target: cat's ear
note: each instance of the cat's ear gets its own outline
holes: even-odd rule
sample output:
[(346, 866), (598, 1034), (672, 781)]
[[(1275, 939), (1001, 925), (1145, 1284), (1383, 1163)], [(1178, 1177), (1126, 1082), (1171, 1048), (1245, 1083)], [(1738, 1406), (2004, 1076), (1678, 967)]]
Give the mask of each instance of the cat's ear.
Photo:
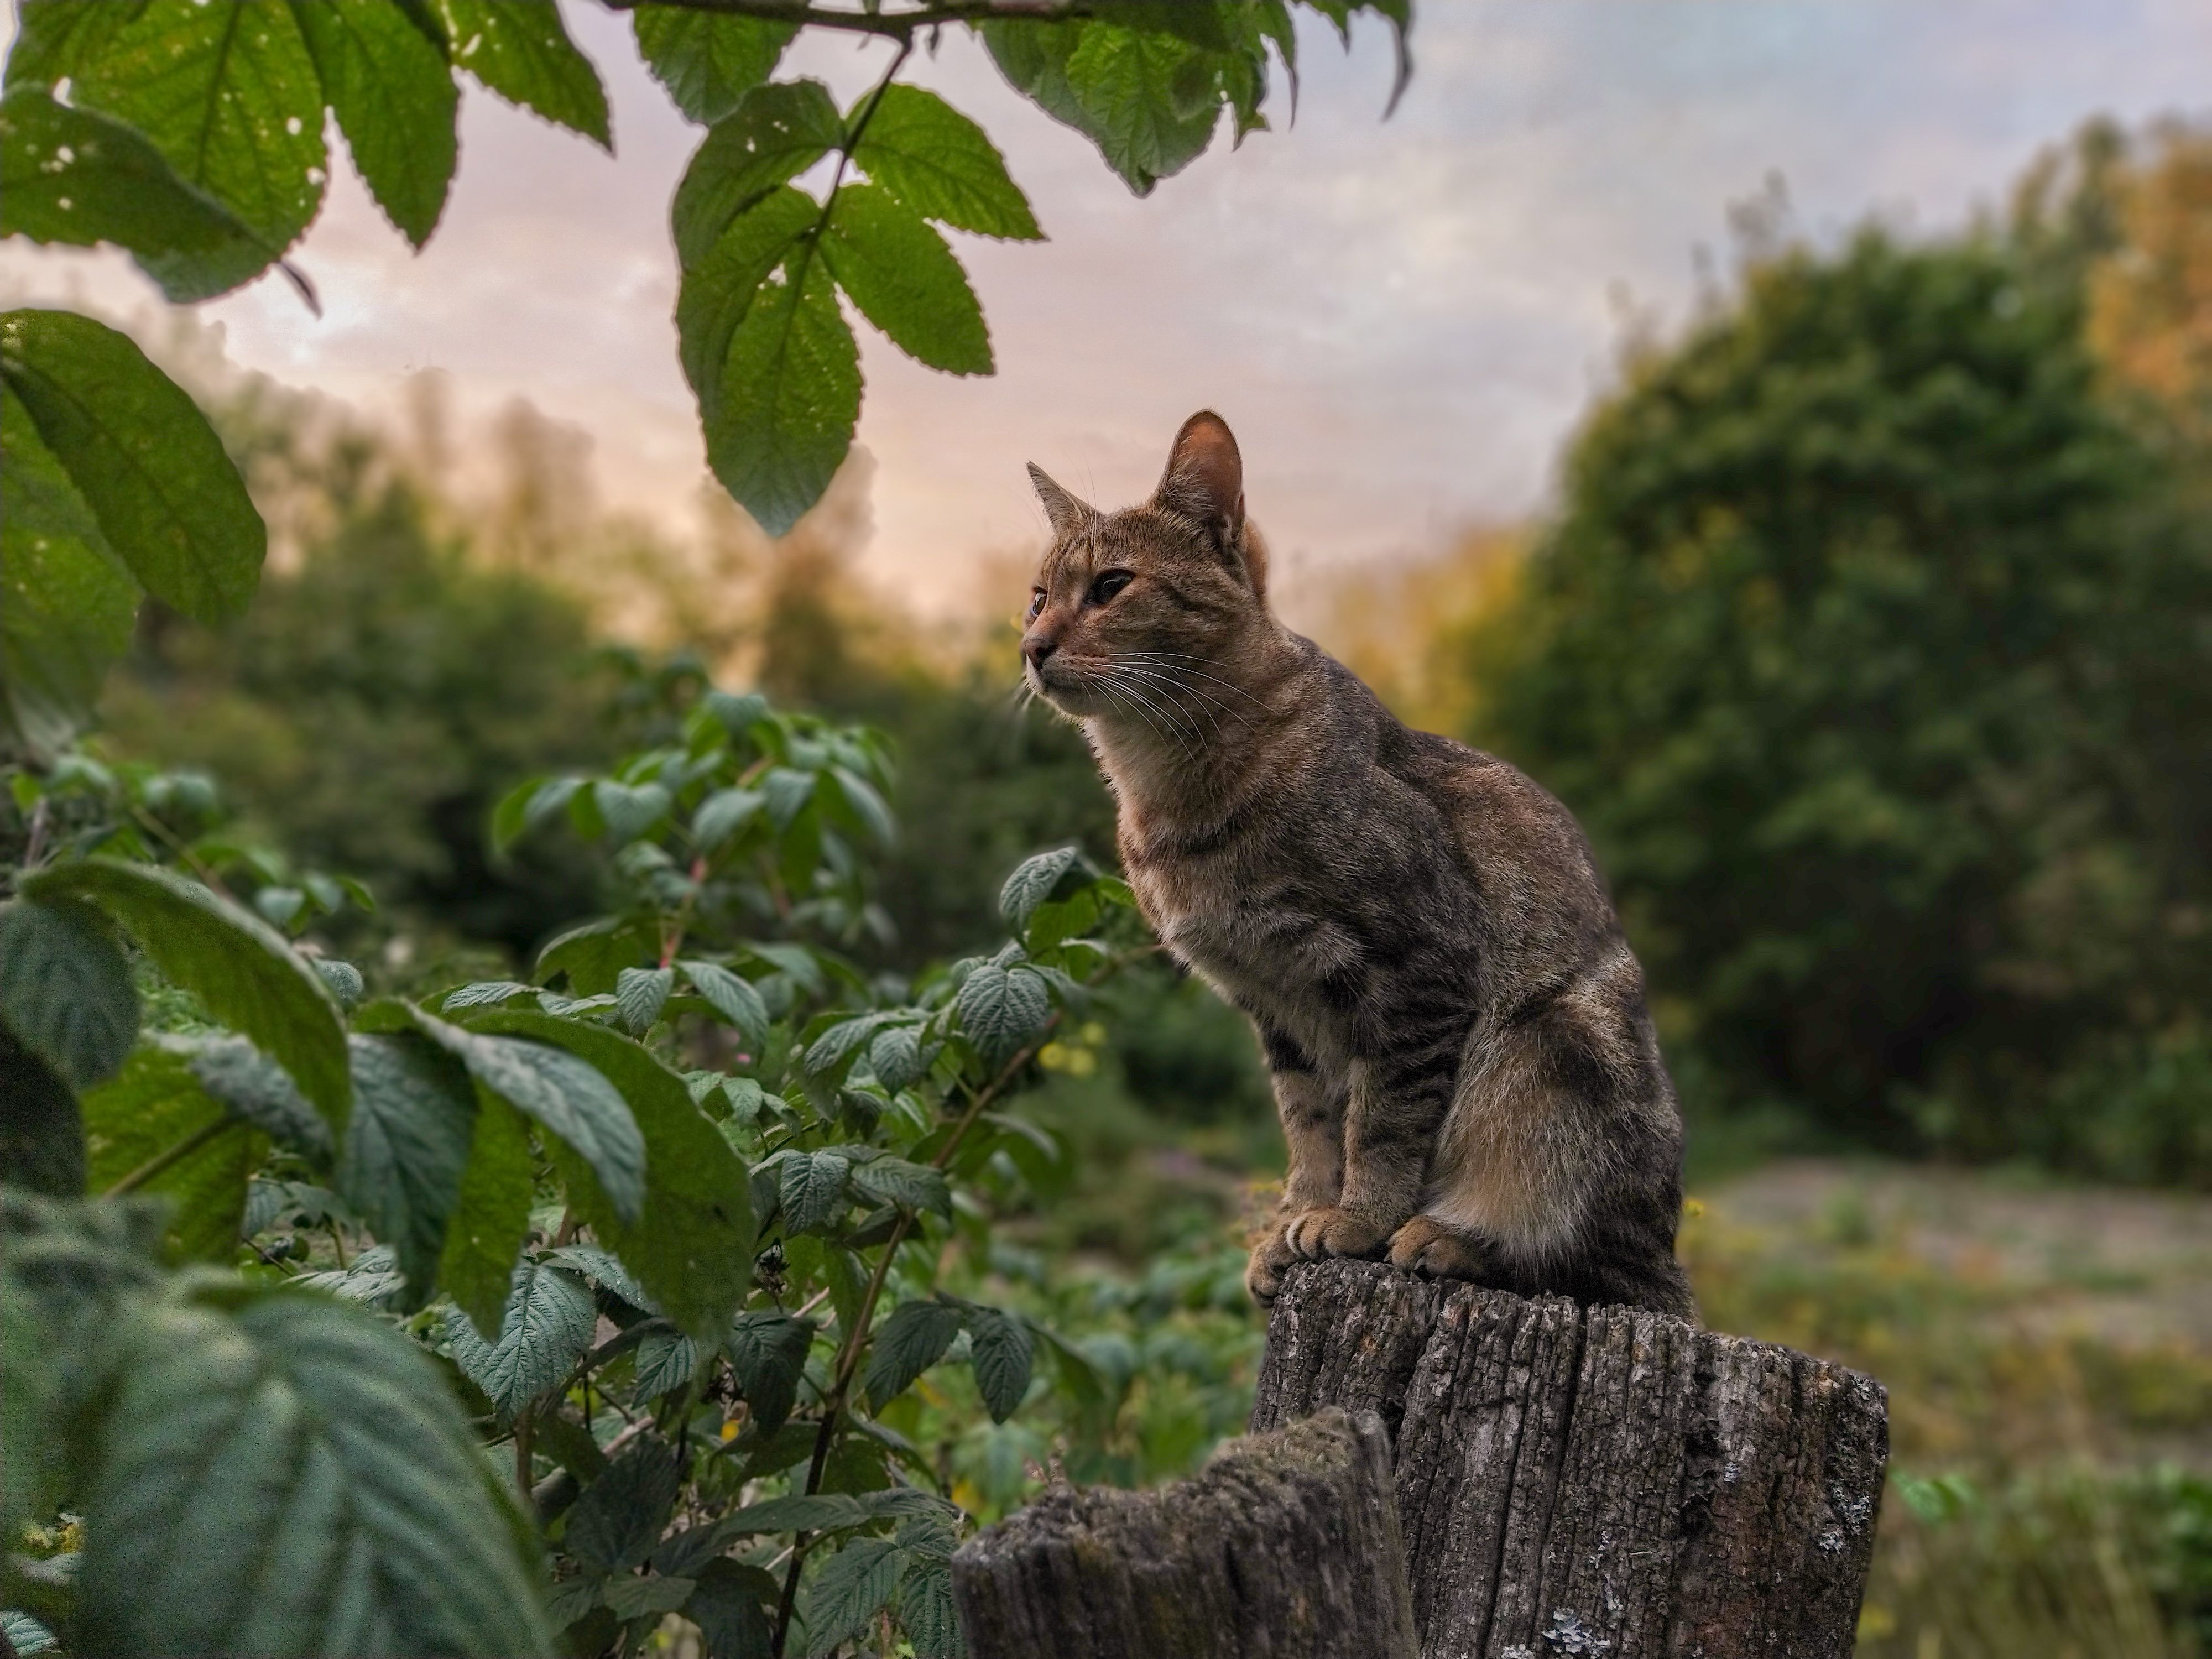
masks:
[(1225, 551), (1235, 549), (1243, 532), (1244, 512), (1241, 457), (1236, 441), (1223, 418), (1207, 410), (1192, 415), (1180, 428), (1154, 499), (1155, 504), (1204, 527)]
[(1026, 468), (1040, 500), (1045, 508), (1055, 539), (1071, 536), (1097, 516), (1092, 508), (1060, 486), (1033, 462)]

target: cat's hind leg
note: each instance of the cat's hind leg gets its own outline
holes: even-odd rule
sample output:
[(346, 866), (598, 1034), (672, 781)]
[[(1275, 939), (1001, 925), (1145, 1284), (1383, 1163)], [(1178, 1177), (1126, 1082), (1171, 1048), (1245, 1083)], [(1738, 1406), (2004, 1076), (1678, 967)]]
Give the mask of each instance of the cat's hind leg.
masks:
[(1477, 1236), (1428, 1215), (1417, 1215), (1397, 1230), (1389, 1242), (1389, 1260), (1394, 1267), (1416, 1272), (1426, 1277), (1492, 1282), (1494, 1268), (1488, 1251)]

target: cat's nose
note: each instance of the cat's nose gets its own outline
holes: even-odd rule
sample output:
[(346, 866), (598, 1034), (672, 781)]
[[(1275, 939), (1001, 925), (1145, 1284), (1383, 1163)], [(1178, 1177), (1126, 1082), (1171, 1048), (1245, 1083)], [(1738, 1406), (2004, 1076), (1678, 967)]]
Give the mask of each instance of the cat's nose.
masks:
[(1041, 670), (1046, 659), (1054, 653), (1058, 645), (1057, 639), (1048, 635), (1032, 635), (1024, 638), (1022, 649), (1032, 669)]

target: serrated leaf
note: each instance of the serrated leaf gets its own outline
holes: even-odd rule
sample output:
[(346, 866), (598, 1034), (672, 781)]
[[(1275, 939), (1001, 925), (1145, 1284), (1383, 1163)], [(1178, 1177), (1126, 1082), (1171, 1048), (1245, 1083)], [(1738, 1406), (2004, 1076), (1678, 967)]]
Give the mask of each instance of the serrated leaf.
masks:
[(811, 1322), (774, 1311), (760, 1310), (740, 1314), (732, 1323), (726, 1340), (726, 1354), (741, 1397), (750, 1405), (759, 1433), (772, 1436), (786, 1421), (793, 1407), (815, 1327)]
[(254, 592), (265, 551), (266, 532), (218, 437), (191, 400), (125, 336), (87, 318), (60, 311), (17, 310), (0, 315), (0, 379), (21, 402), (39, 436), (94, 514), (108, 546), (146, 590), (195, 620), (215, 623), (238, 616)]
[(896, 1619), (914, 1648), (915, 1659), (963, 1659), (967, 1650), (954, 1597), (951, 1571), (941, 1566), (909, 1570), (898, 1585)]
[(340, 1189), (375, 1236), (391, 1244), (408, 1285), (399, 1306), (410, 1313), (426, 1304), (434, 1287), (450, 1219), (461, 1200), (477, 1109), (469, 1078), (460, 1063), (417, 1035), (354, 1036), (349, 1041), (356, 1102), (340, 1155), (337, 1180)]
[[(793, 253), (789, 274), (770, 276), (749, 299), (740, 318), (726, 335), (726, 348), (709, 368), (712, 392), (701, 399), (709, 462), (719, 480), (770, 536), (782, 536), (819, 499), (848, 453), (858, 418), (862, 387), (856, 343), (836, 303), (834, 281), (821, 260)], [(696, 271), (705, 279), (737, 233), (735, 227)], [(773, 197), (740, 222), (742, 226), (782, 198)]]
[(528, 1232), (529, 1212), (533, 1194), (533, 1168), (526, 1119), (496, 1096), (481, 1096), (477, 1101), (467, 1159), (438, 1261), (437, 1282), (483, 1334), (495, 1340), (517, 1255)]
[(504, 854), (520, 839), (560, 813), (586, 785), (586, 780), (573, 777), (527, 781), (504, 797), (495, 810), (491, 835), (495, 851)]
[[(709, 1561), (699, 1572), (697, 1586), (682, 1610), (700, 1629), (707, 1659), (773, 1659), (773, 1631), (757, 1586), (749, 1576), (760, 1571), (726, 1559)], [(771, 1578), (767, 1588), (772, 1596), (776, 1588)]]
[(214, 1018), (238, 1030), (282, 1064), (335, 1131), (343, 1133), (350, 1097), (344, 1031), (335, 1000), (315, 971), (269, 925), (204, 886), (159, 867), (94, 858), (54, 864), (21, 879), (21, 892), (33, 899), (76, 898), (95, 905), (131, 931), (167, 978), (195, 994)]
[(635, 1224), (626, 1220), (589, 1182), (571, 1182), (569, 1199), (601, 1243), (611, 1249), (673, 1322), (702, 1343), (714, 1341), (750, 1286), (754, 1231), (746, 1170), (713, 1123), (691, 1100), (681, 1078), (636, 1043), (603, 1028), (512, 1009), (482, 1015), (483, 1029), (520, 1033), (562, 1045), (616, 1085), (628, 1103), (647, 1150), (647, 1201)]
[(1026, 1326), (1018, 1317), (988, 1307), (970, 1307), (966, 1313), (970, 1340), (970, 1360), (979, 1389), (994, 1420), (1003, 1422), (1019, 1407), (1030, 1384), (1033, 1359), (1032, 1342)]
[(931, 1299), (902, 1303), (873, 1332), (863, 1385), (872, 1410), (878, 1413), (927, 1370), (942, 1358), (963, 1326), (962, 1310), (951, 1304)]
[(860, 1537), (848, 1543), (810, 1579), (806, 1589), (805, 1619), (810, 1657), (830, 1654), (845, 1641), (860, 1633), (891, 1598), (905, 1565), (903, 1556), (890, 1540)]
[(441, 1331), (456, 1364), (506, 1417), (511, 1418), (564, 1381), (589, 1347), (597, 1316), (592, 1295), (579, 1279), (553, 1265), (523, 1261), (514, 1267), (495, 1340), (488, 1344), (459, 1311), (449, 1313)]
[(117, 1078), (83, 1096), (83, 1142), (88, 1182), (100, 1192), (165, 1158), (161, 1168), (137, 1182), (135, 1190), (168, 1200), (164, 1239), (170, 1251), (184, 1259), (228, 1261), (235, 1252), (246, 1203), (248, 1177), (267, 1144), (201, 1085), (185, 1054), (151, 1046), (136, 1050)]
[(878, 1012), (837, 1021), (821, 1031), (806, 1050), (802, 1065), (808, 1073), (819, 1074), (831, 1071), (856, 1052), (872, 1033), (883, 1026), (889, 1016)]
[(1000, 913), (1012, 927), (1024, 930), (1039, 906), (1063, 891), (1073, 876), (1085, 872), (1085, 861), (1079, 848), (1071, 845), (1037, 854), (1026, 860), (1010, 874), (1002, 887), (1000, 900)]
[[(672, 203), (672, 228), (688, 288), (690, 269), (702, 262), (736, 223), (828, 153), (843, 136), (839, 113), (820, 82), (804, 80), (763, 85), (749, 94), (733, 112), (715, 125), (689, 163)], [(741, 286), (749, 294), (781, 258), (781, 246)], [(811, 224), (819, 208), (811, 199), (793, 190), (787, 195), (804, 205), (800, 228)]]
[(873, 180), (923, 216), (962, 230), (1011, 240), (1043, 240), (1028, 201), (1007, 173), (1002, 155), (978, 125), (930, 90), (896, 82), (883, 89), (854, 158)]
[(888, 847), (896, 839), (896, 824), (887, 802), (870, 782), (842, 766), (831, 768), (829, 775), (852, 817), (878, 845)]
[(611, 1252), (596, 1245), (569, 1245), (553, 1249), (546, 1259), (566, 1267), (599, 1282), (601, 1288), (632, 1306), (653, 1316), (661, 1312), (658, 1304)]
[(727, 1538), (792, 1531), (832, 1531), (863, 1524), (871, 1517), (853, 1497), (842, 1493), (820, 1493), (775, 1498), (739, 1509), (716, 1525), (718, 1536)]
[(106, 241), (125, 249), (157, 276), (167, 298), (179, 304), (212, 298), (257, 274), (282, 252), (216, 199), (184, 181), (157, 148), (129, 125), (94, 110), (62, 105), (36, 85), (15, 84), (0, 100), (0, 234), (22, 234), (39, 243), (87, 246)]
[(973, 970), (961, 986), (955, 1004), (963, 1030), (987, 1060), (994, 1064), (1006, 1060), (1043, 1026), (1052, 1010), (1045, 981), (1025, 965), (1005, 969), (994, 963), (984, 963)]
[(568, 38), (553, 0), (433, 0), (446, 30), (452, 63), (500, 96), (611, 149), (606, 99), (597, 73)]
[(634, 1371), (636, 1398), (648, 1401), (690, 1383), (697, 1366), (697, 1349), (691, 1339), (672, 1328), (652, 1332), (641, 1340), (635, 1356)]
[(291, 0), (291, 9), (358, 171), (386, 216), (417, 249), (427, 241), (441, 215), (457, 161), (458, 90), (442, 52), (392, 0)]
[(578, 1028), (548, 1016), (500, 1012), (477, 1022), (477, 1030), (453, 1025), (408, 1005), (399, 1005), (415, 1028), (461, 1061), (478, 1085), (538, 1122), (583, 1162), (616, 1216), (634, 1224), (643, 1208), (647, 1150), (637, 1121), (618, 1089), (591, 1065), (564, 1047), (486, 1033), (489, 1020), (503, 1021), (497, 1030), (515, 1030), (515, 1020), (534, 1022), (522, 1030), (568, 1031)]
[(0, 907), (0, 1021), (70, 1085), (82, 1091), (116, 1073), (136, 1038), (139, 1002), (127, 963), (96, 912), (81, 904), (19, 901)]
[(646, 935), (634, 920), (615, 917), (584, 923), (564, 932), (546, 944), (533, 963), (533, 975), (542, 985), (565, 973), (573, 990), (582, 997), (611, 991), (622, 966), (635, 965), (647, 949)]
[(686, 959), (678, 963), (692, 988), (738, 1030), (749, 1047), (757, 1050), (765, 1038), (769, 1020), (767, 1008), (752, 984), (728, 969), (714, 963)]
[[(184, 181), (217, 200), (255, 234), (258, 242), (235, 247), (235, 264), (221, 267), (204, 248), (189, 256), (182, 284), (216, 294), (258, 272), (300, 235), (321, 203), (326, 174), (321, 82), (289, 9), (254, 0), (150, 0), (140, 6), (88, 8), (108, 15), (71, 32), (65, 61), (48, 64), (47, 73), (69, 78), (70, 103), (114, 116), (152, 142)], [(157, 253), (144, 260), (151, 275), (168, 286), (167, 257)]]
[(765, 82), (798, 29), (797, 23), (712, 14), (676, 5), (640, 4), (632, 14), (632, 22), (641, 54), (678, 107), (688, 118), (705, 125), (718, 122), (734, 110), (747, 94)]
[(592, 799), (611, 841), (619, 846), (645, 836), (667, 812), (672, 803), (669, 791), (660, 784), (651, 783), (633, 787), (603, 778), (592, 785)]
[(850, 1164), (842, 1153), (826, 1148), (811, 1152), (796, 1152), (785, 1160), (779, 1172), (779, 1191), (786, 1231), (802, 1234), (822, 1227), (839, 1215), (849, 1202), (844, 1188)]
[(246, 1290), (224, 1280), (142, 1307), (118, 1334), (129, 1353), (85, 1497), (88, 1527), (82, 1574), (84, 1651), (152, 1654), (434, 1652), (504, 1659), (552, 1650), (523, 1539), (439, 1372), (426, 1356), (372, 1316), (316, 1296)]
[(533, 993), (536, 988), (516, 981), (500, 981), (471, 982), (445, 993), (439, 1003), (442, 1012), (456, 1012), (473, 1007), (501, 1004), (517, 996)]
[(856, 1166), (852, 1172), (853, 1183), (868, 1196), (911, 1212), (937, 1213), (949, 1219), (951, 1214), (951, 1190), (941, 1170), (887, 1155)]
[(869, 1067), (884, 1088), (895, 1093), (924, 1076), (927, 1067), (919, 1031), (914, 1027), (896, 1027), (878, 1032), (872, 1042), (869, 1053)]
[(565, 1543), (569, 1553), (599, 1571), (625, 1573), (643, 1562), (662, 1534), (682, 1486), (676, 1449), (657, 1436), (645, 1435), (632, 1442), (579, 1497), (567, 1523)]
[(626, 1577), (611, 1579), (605, 1588), (604, 1604), (619, 1619), (627, 1620), (659, 1616), (683, 1608), (696, 1587), (692, 1580), (655, 1576), (644, 1577)]
[(836, 192), (819, 252), (838, 284), (872, 324), (908, 355), (933, 368), (963, 375), (993, 373), (993, 356), (981, 309), (962, 268), (939, 232), (881, 185), (847, 185)]
[(41, 437), (24, 405), (0, 376), (0, 734), (10, 729), (32, 753), (55, 754), (85, 726), (108, 668), (129, 645), (142, 591), (108, 544), (90, 507)]
[(211, 1097), (282, 1146), (322, 1164), (329, 1158), (334, 1145), (328, 1126), (299, 1093), (286, 1073), (241, 1037), (161, 1040), (189, 1056), (190, 1069)]
[(618, 971), (616, 993), (617, 1006), (623, 1024), (634, 1036), (642, 1036), (658, 1018), (674, 986), (674, 971), (665, 967), (653, 969), (625, 968)]
[(394, 1253), (389, 1246), (379, 1245), (361, 1252), (345, 1269), (301, 1273), (289, 1282), (301, 1288), (316, 1290), (362, 1307), (379, 1308), (396, 1300), (405, 1286), (405, 1276), (398, 1270)]
[(766, 798), (757, 791), (734, 787), (717, 791), (702, 801), (692, 820), (692, 835), (697, 846), (707, 852), (715, 850), (759, 813)]

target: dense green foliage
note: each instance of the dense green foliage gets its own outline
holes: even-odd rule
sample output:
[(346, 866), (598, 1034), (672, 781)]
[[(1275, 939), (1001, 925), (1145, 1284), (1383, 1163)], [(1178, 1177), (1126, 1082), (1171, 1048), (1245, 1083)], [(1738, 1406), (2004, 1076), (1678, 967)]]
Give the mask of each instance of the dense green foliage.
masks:
[(2212, 525), (2189, 509), (2173, 444), (2106, 397), (2083, 337), (2081, 268), (2046, 236), (1986, 231), (1917, 246), (1872, 229), (1829, 254), (1796, 250), (1748, 270), (1741, 295), (1640, 362), (1581, 436), (1568, 466), (1565, 508), (1531, 562), (1522, 595), (1477, 641), (1490, 743), (1544, 778), (1584, 819), (1651, 975), (1674, 1055), (1698, 1104), (1785, 1105), (1849, 1139), (1988, 1156), (2021, 1153), (2136, 1179), (2212, 1179), (2212, 1037), (2200, 1005), (2212, 971), (2212, 694), (2202, 642), (2212, 605)]

